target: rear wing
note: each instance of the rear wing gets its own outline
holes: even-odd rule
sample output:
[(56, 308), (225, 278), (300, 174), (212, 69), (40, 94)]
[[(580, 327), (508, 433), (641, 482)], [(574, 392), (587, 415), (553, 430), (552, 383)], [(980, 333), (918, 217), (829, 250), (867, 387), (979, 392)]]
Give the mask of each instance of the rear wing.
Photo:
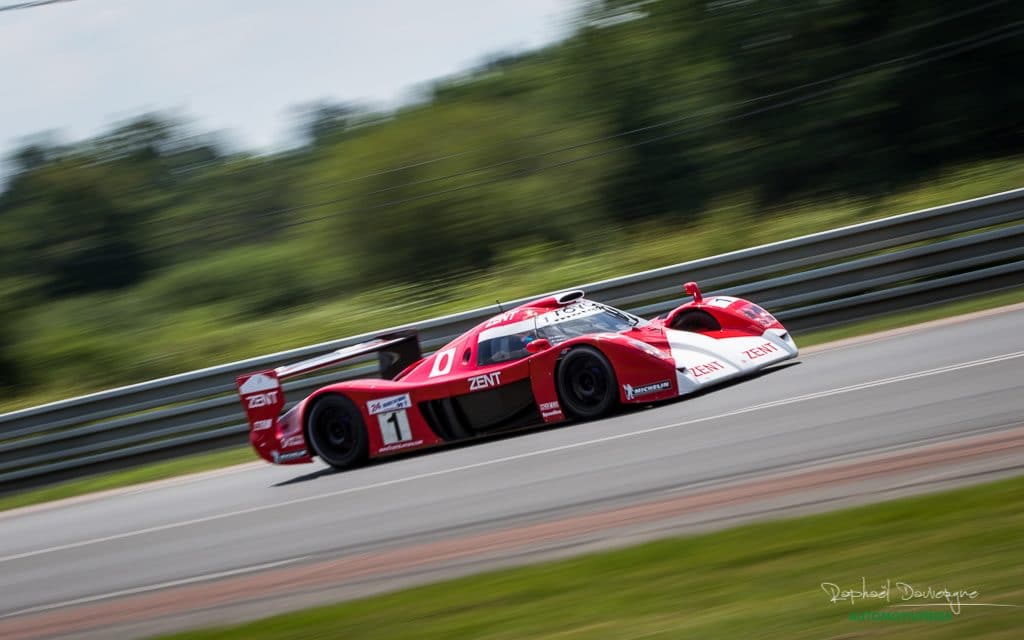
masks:
[(381, 336), (372, 340), (342, 348), (320, 356), (268, 370), (246, 374), (236, 378), (236, 386), (252, 432), (273, 428), (285, 402), (281, 381), (335, 365), (365, 355), (377, 352), (380, 376), (385, 379), (392, 379), (422, 357), (417, 333), (411, 330)]

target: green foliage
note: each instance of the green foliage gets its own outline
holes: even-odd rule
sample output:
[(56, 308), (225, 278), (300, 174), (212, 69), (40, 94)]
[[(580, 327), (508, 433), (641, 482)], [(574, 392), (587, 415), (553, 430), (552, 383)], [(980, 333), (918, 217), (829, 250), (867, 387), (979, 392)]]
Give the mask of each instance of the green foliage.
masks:
[(316, 280), (307, 267), (310, 256), (301, 251), (302, 247), (283, 244), (270, 244), (231, 249), (181, 265), (153, 277), (138, 289), (138, 293), (150, 309), (168, 313), (191, 308), (226, 304), (242, 316), (265, 314), (307, 304), (310, 298), (318, 293)]
[(139, 241), (140, 213), (118, 196), (123, 185), (101, 167), (71, 157), (18, 176), (11, 190), (12, 205), (4, 213), (5, 225), (15, 232), (3, 240), (3, 250), (7, 255), (8, 274), (40, 278), (46, 293), (54, 297), (70, 294), (123, 287), (139, 281), (145, 275), (146, 267)]
[[(229, 151), (222, 141), (169, 114), (142, 114), (89, 141), (66, 145), (48, 135), (37, 136), (11, 157), (13, 171), (0, 197), (0, 383), (36, 395), (52, 385), (57, 395), (189, 368), (374, 327), (696, 257), (915, 207), (923, 193), (950, 200), (1020, 185), (1024, 132), (1016, 115), (1024, 105), (1024, 86), (1013, 73), (1024, 52), (1024, 39), (1004, 37), (1024, 16), (1024, 4), (886, 3), (869, 0), (731, 2), (594, 0), (584, 3), (568, 39), (535, 52), (495, 55), (468, 73), (436, 82), (422, 101), (390, 113), (372, 113), (342, 102), (316, 101), (298, 109), (302, 147), (264, 156)], [(950, 167), (973, 166), (971, 175), (949, 176)]]
[(24, 375), (14, 353), (14, 346), (18, 337), (14, 331), (18, 300), (27, 298), (26, 288), (14, 280), (0, 280), (0, 328), (4, 329), (0, 333), (0, 388), (12, 388), (22, 385)]
[[(514, 105), (460, 101), (413, 111), (339, 147), (339, 153), (329, 154), (313, 168), (319, 182), (333, 186), (316, 192), (316, 202), (326, 200), (332, 204), (311, 208), (310, 218), (323, 218), (323, 252), (341, 249), (351, 256), (361, 277), (367, 282), (430, 280), (490, 267), (501, 247), (548, 241), (570, 241), (583, 224), (601, 224), (603, 215), (598, 187), (614, 168), (613, 155), (591, 162), (543, 169), (573, 159), (572, 152), (536, 159), (548, 150), (581, 143), (601, 134), (599, 129), (581, 122), (554, 132), (557, 123), (546, 113), (517, 110)], [(426, 155), (455, 156), (448, 162), (416, 165), (416, 160)], [(588, 151), (605, 148), (595, 144)]]

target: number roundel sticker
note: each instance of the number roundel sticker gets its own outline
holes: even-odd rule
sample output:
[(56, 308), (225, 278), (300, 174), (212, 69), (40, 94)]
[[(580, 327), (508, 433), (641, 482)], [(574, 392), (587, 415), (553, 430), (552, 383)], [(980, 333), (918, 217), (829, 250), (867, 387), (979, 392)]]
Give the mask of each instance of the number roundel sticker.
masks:
[(450, 348), (438, 352), (435, 354), (432, 368), (429, 377), (434, 377), (448, 374), (451, 370), (454, 362), (454, 358), (455, 348)]
[(384, 445), (389, 445), (408, 441), (412, 439), (411, 429), (408, 420), (407, 413), (404, 409), (396, 411), (382, 413), (377, 415), (382, 439)]

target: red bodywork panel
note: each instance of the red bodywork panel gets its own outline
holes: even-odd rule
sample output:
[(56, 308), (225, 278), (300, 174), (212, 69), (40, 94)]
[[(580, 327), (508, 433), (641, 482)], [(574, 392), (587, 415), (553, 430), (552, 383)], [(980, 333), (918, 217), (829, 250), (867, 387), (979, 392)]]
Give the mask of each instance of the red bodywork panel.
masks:
[(250, 426), (250, 440), (261, 457), (273, 463), (286, 464), (310, 462), (313, 454), (303, 433), (307, 410), (324, 394), (342, 394), (358, 406), (368, 435), (369, 456), (381, 456), (439, 445), (450, 440), (431, 425), (431, 412), (435, 427), (468, 406), (486, 416), (491, 404), (502, 404), (509, 395), (522, 419), (535, 424), (567, 421), (557, 393), (556, 374), (561, 358), (574, 347), (585, 344), (600, 351), (613, 366), (621, 403), (645, 404), (678, 397), (677, 368), (665, 329), (688, 311), (701, 310), (711, 315), (720, 327), (698, 332), (712, 338), (752, 338), (762, 336), (767, 329), (782, 329), (782, 325), (768, 312), (745, 300), (720, 296), (702, 299), (697, 289), (694, 301), (680, 306), (665, 316), (617, 333), (595, 333), (574, 337), (507, 362), (489, 363), (481, 345), (493, 334), (502, 336), (520, 329), (528, 333), (539, 317), (573, 313), (589, 302), (579, 300), (582, 291), (546, 297), (494, 316), (425, 358), (406, 366), (394, 379), (364, 379), (344, 381), (319, 388), (283, 415), (279, 415), (286, 402), (279, 379), (332, 362), (371, 352), (378, 344), (364, 343), (318, 359), (238, 377), (237, 386)]

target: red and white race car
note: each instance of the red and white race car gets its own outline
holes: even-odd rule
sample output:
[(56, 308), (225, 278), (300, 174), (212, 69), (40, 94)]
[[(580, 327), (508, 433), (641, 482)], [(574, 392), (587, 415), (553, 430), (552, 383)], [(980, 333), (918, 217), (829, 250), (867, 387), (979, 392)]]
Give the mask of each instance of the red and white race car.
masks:
[[(621, 405), (647, 404), (689, 394), (709, 386), (753, 373), (799, 354), (790, 334), (770, 313), (748, 301), (724, 295), (703, 299), (695, 282), (684, 287), (693, 300), (650, 322), (609, 306), (584, 299), (582, 291), (572, 291), (539, 299), (492, 317), (423, 359), (415, 332), (388, 335), (295, 364), (240, 376), (236, 382), (250, 427), (250, 440), (260, 456), (271, 462), (283, 464), (311, 462), (314, 455), (335, 468), (350, 468), (368, 458), (415, 450), (524, 427), (605, 416)], [(382, 378), (348, 380), (321, 387), (280, 416), (285, 400), (280, 381), (375, 352), (379, 356)]]

